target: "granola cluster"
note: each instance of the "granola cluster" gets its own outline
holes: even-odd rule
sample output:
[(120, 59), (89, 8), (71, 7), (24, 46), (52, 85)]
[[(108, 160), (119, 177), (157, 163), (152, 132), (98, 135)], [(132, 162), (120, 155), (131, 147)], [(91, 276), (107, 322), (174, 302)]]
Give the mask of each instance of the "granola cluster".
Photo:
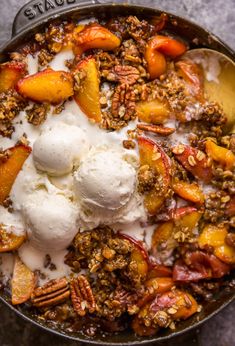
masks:
[(0, 94), (0, 134), (5, 137), (11, 137), (12, 134), (14, 130), (14, 126), (13, 126), (12, 122), (15, 118), (20, 112), (20, 111), (24, 109), (27, 103), (20, 95), (13, 91), (9, 91), (9, 92)]

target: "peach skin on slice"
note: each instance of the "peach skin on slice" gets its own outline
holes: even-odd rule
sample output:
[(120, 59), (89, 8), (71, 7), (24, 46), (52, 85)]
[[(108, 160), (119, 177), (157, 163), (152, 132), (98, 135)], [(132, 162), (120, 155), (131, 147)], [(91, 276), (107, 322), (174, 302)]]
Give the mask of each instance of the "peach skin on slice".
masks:
[(186, 230), (189, 235), (196, 226), (200, 219), (202, 215), (196, 208), (192, 207), (183, 207), (175, 210), (172, 214), (172, 220), (163, 223), (158, 226), (153, 233), (152, 237), (151, 248), (153, 255), (157, 253), (159, 248), (161, 252), (160, 245), (164, 242), (164, 248), (173, 249), (177, 246), (177, 242), (175, 238), (175, 234), (177, 234), (180, 230), (182, 233)]
[(170, 170), (171, 172), (170, 160), (162, 148), (158, 144), (151, 140), (147, 138), (143, 137), (139, 137), (138, 141), (140, 160), (140, 166), (147, 166), (153, 170), (156, 174), (158, 178), (159, 189), (156, 188), (156, 184), (150, 191), (145, 194), (144, 201), (145, 207), (149, 214), (154, 215), (162, 205), (167, 195), (170, 184)]
[(150, 279), (158, 277), (158, 278), (163, 277), (171, 277), (172, 275), (172, 269), (163, 265), (157, 264), (156, 263), (148, 273), (147, 278), (148, 279)]
[(25, 235), (15, 235), (14, 233), (7, 230), (2, 226), (0, 224), (0, 253), (5, 252), (12, 251), (17, 249), (22, 245), (26, 238)]
[(174, 224), (174, 228), (188, 229), (187, 230), (187, 232), (192, 232), (198, 223), (202, 215), (203, 214), (196, 209), (197, 208), (191, 207), (182, 207), (175, 210), (174, 209), (173, 215), (172, 213)]
[(16, 86), (17, 91), (25, 98), (39, 103), (46, 102), (52, 104), (58, 104), (64, 101), (73, 95), (73, 79), (70, 73), (62, 71), (55, 71), (49, 68), (47, 69), (19, 80)]
[(132, 322), (132, 328), (137, 335), (142, 336), (150, 336), (156, 334), (159, 329), (159, 320), (156, 320), (156, 316), (163, 316), (160, 319), (161, 322), (160, 327), (167, 327), (170, 321), (178, 320), (180, 319), (185, 320), (198, 311), (198, 305), (195, 299), (188, 293), (178, 289), (176, 290), (170, 290), (161, 294), (156, 295), (152, 302), (148, 302), (141, 307), (139, 313), (135, 315), (135, 316)]
[(192, 296), (192, 295), (186, 292), (179, 290), (174, 290), (163, 294), (157, 302), (163, 309), (165, 305), (168, 309), (172, 307), (173, 304), (175, 308), (175, 313), (172, 309), (171, 314), (172, 318), (175, 320), (181, 319), (184, 320), (188, 318), (192, 315), (197, 312), (198, 308), (198, 305), (196, 301)]
[(166, 62), (165, 55), (170, 57), (174, 59), (175, 58), (183, 54), (186, 50), (186, 46), (181, 42), (174, 39), (170, 37), (160, 35), (156, 35), (149, 40), (146, 46), (145, 55), (145, 59), (147, 63), (147, 68), (150, 75), (150, 79), (154, 79), (165, 73), (167, 66)]
[(82, 110), (87, 116), (91, 120), (97, 123), (100, 123), (102, 118), (101, 113), (100, 99), (99, 86), (100, 83), (98, 71), (96, 64), (95, 59), (89, 56), (87, 59), (81, 61), (77, 66), (74, 73), (84, 72), (86, 74), (85, 78), (82, 82), (81, 88), (77, 92), (76, 90), (74, 96), (75, 100)]
[(204, 99), (204, 81), (203, 72), (201, 68), (196, 64), (192, 61), (184, 59), (186, 60), (183, 60), (179, 61), (175, 64), (178, 69), (178, 73), (182, 76), (185, 82), (190, 93), (191, 94), (197, 98), (198, 100), (203, 101)]
[(21, 304), (29, 300), (34, 289), (35, 283), (35, 277), (33, 272), (22, 262), (18, 256), (15, 259), (15, 261), (12, 280), (11, 282), (12, 290), (12, 304), (15, 305)]
[(172, 183), (172, 187), (174, 192), (179, 196), (184, 199), (190, 201), (194, 203), (203, 204), (204, 202), (204, 196), (199, 186), (195, 183), (190, 184), (190, 183), (183, 181), (177, 180), (179, 179), (174, 179)]
[(27, 159), (31, 152), (31, 148), (28, 146), (21, 144), (20, 145), (16, 145), (16, 146), (9, 149), (8, 150), (10, 154), (6, 161), (0, 163), (0, 203), (1, 205), (8, 196), (11, 190), (13, 184), (26, 159)]
[(5, 92), (9, 90), (14, 88), (19, 79), (23, 77), (26, 71), (25, 64), (20, 62), (15, 61), (11, 61), (0, 65), (0, 93)]
[(213, 159), (215, 161), (216, 161), (227, 170), (229, 170), (233, 168), (235, 164), (235, 156), (232, 151), (223, 147), (219, 146), (216, 144), (211, 140), (207, 140), (206, 143), (206, 149), (207, 155)]
[[(173, 290), (163, 293), (160, 297), (156, 297), (154, 301), (151, 304), (150, 308), (151, 310), (156, 312), (159, 310), (164, 310), (170, 313), (172, 319), (175, 320), (182, 319), (184, 320), (188, 318), (193, 314), (197, 312), (198, 306), (197, 302), (195, 300), (190, 294), (178, 289), (177, 290)], [(172, 308), (171, 312), (168, 310)]]
[(135, 263), (136, 265), (137, 270), (138, 274), (141, 278), (146, 278), (149, 268), (149, 257), (147, 252), (145, 248), (144, 247), (142, 242), (135, 239), (128, 235), (121, 233), (119, 233), (120, 237), (126, 239), (134, 245), (134, 248), (131, 253), (131, 261)]
[(106, 51), (113, 50), (119, 47), (121, 42), (119, 38), (110, 31), (97, 23), (93, 23), (85, 26), (83, 30), (74, 33), (74, 54), (80, 55), (84, 52), (90, 49), (94, 49), (94, 48), (106, 50)]
[(205, 248), (210, 247), (214, 249), (214, 255), (222, 261), (228, 264), (234, 264), (235, 262), (235, 249), (234, 247), (227, 244), (225, 240), (228, 234), (226, 227), (221, 226), (221, 227), (213, 225), (207, 225), (203, 230), (198, 239), (198, 243), (200, 248)]
[(212, 175), (212, 170), (211, 163), (208, 157), (201, 151), (188, 145), (180, 144), (175, 147), (172, 150), (177, 160), (183, 165), (185, 169), (195, 176), (197, 178), (207, 183), (211, 181), (213, 174)]
[(157, 278), (152, 278), (147, 280), (144, 285), (146, 289), (147, 289), (142, 298), (138, 302), (138, 306), (140, 307), (147, 303), (148, 302), (154, 299), (157, 294), (161, 294), (170, 290), (174, 285), (173, 279), (169, 277), (155, 277)]

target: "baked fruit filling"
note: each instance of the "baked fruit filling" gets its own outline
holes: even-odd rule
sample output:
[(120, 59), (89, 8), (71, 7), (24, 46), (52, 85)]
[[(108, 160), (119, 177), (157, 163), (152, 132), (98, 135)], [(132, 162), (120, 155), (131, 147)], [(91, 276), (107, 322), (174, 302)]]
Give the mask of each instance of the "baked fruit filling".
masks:
[[(121, 332), (128, 329), (142, 337), (154, 335), (164, 328), (177, 329), (177, 324), (202, 310), (204, 302), (210, 300), (222, 287), (233, 288), (230, 276), (235, 264), (235, 178), (235, 134), (225, 132), (226, 123), (231, 121), (223, 111), (222, 100), (209, 100), (204, 88), (206, 76), (205, 63), (187, 58), (186, 52), (191, 48), (189, 43), (167, 30), (168, 17), (163, 13), (159, 18), (145, 20), (132, 16), (98, 20), (94, 18), (80, 21), (53, 22), (27, 44), (9, 55), (9, 60), (0, 65), (0, 271), (1, 290), (11, 292), (11, 303), (16, 306), (26, 303), (28, 309), (41, 321), (51, 322), (66, 332), (82, 332), (92, 337), (96, 334)], [(209, 77), (216, 80), (218, 71), (214, 70), (214, 75)]]

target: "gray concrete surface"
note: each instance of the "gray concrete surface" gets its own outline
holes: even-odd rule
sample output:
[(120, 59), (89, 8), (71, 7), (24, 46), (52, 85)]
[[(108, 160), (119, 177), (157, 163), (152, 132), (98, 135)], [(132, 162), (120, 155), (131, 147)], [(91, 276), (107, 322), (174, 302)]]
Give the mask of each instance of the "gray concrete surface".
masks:
[[(235, 50), (235, 0), (153, 0), (137, 1), (135, 3), (143, 3), (184, 16), (200, 24), (208, 29), (221, 38)], [(0, 346), (29, 346), (33, 345), (38, 346), (63, 346), (67, 345), (74, 346), (78, 343), (66, 341), (62, 338), (46, 333), (17, 317), (6, 307), (0, 304)], [(201, 346), (235, 346), (235, 313), (234, 309), (235, 305), (234, 303), (203, 326), (198, 335), (199, 342)], [(0, 46), (11, 37), (11, 26), (15, 15), (18, 10), (27, 1), (23, 0), (0, 0), (1, 11), (0, 22)], [(188, 341), (188, 346), (194, 345), (193, 341)], [(180, 343), (172, 342), (172, 345), (180, 346)]]

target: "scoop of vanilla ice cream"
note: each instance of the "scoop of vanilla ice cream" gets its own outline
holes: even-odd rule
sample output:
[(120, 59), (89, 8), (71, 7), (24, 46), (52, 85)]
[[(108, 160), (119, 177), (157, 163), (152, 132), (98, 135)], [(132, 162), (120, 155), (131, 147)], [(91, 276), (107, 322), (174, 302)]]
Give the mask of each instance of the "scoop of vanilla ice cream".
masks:
[(29, 240), (32, 245), (39, 250), (56, 251), (66, 249), (73, 239), (77, 232), (77, 226), (78, 210), (67, 198), (62, 195), (56, 194), (50, 194), (45, 190), (39, 190), (33, 192), (26, 200), (22, 208), (22, 212)]
[(79, 167), (74, 174), (74, 179), (75, 193), (81, 205), (92, 209), (117, 210), (127, 204), (131, 197), (135, 189), (136, 181), (136, 170), (131, 164), (124, 159), (124, 154), (111, 150), (103, 150), (95, 149), (90, 151), (88, 155), (82, 161)]
[(63, 175), (72, 171), (73, 167), (78, 164), (82, 156), (88, 151), (89, 147), (87, 137), (83, 130), (82, 130), (76, 126), (63, 123), (58, 123), (55, 127), (45, 130), (37, 139), (34, 144), (33, 149), (33, 157), (36, 168), (42, 171), (46, 172), (50, 175), (54, 176), (58, 176)]

